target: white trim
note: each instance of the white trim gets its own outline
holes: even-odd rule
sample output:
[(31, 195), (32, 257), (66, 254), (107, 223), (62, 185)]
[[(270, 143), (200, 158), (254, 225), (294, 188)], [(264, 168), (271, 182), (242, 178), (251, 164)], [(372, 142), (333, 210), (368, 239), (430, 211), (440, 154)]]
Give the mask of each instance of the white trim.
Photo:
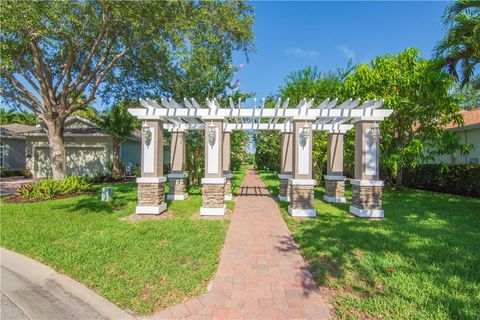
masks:
[(384, 218), (384, 210), (374, 209), (362, 209), (352, 206), (349, 207), (349, 212), (358, 217), (365, 218)]
[(297, 132), (298, 136), (297, 154), (296, 156), (298, 160), (297, 167), (297, 173), (301, 175), (310, 175), (310, 161), (312, 152), (310, 147), (311, 141), (311, 136), (305, 137), (305, 143), (306, 144), (302, 145), (303, 127), (299, 127)]
[(288, 196), (283, 196), (279, 195), (278, 198), (279, 201), (288, 202), (290, 202), (290, 197)]
[(221, 216), (225, 215), (226, 209), (226, 205), (223, 205), (225, 206), (219, 208), (215, 208), (201, 207), (200, 210), (200, 215), (203, 216)]
[(316, 184), (316, 180), (312, 179), (289, 179), (290, 184), (293, 185), (313, 186), (317, 185)]
[(364, 180), (354, 179), (350, 179), (350, 183), (353, 185), (364, 186), (379, 187), (383, 187), (384, 185), (384, 181), (376, 180)]
[(213, 129), (215, 132), (215, 138), (213, 146), (212, 144), (211, 146), (210, 141), (205, 141), (205, 144), (207, 144), (207, 152), (208, 154), (205, 160), (207, 163), (207, 173), (214, 174), (220, 173), (219, 172), (219, 161), (222, 161), (220, 151), (219, 140), (219, 128), (215, 127)]
[(167, 204), (165, 203), (163, 203), (159, 206), (137, 206), (136, 209), (136, 214), (146, 214), (157, 215), (161, 213), (167, 209)]
[(202, 178), (201, 183), (204, 184), (225, 184), (226, 182), (226, 178), (224, 177), (220, 178)]
[(293, 209), (289, 204), (288, 209), (288, 213), (293, 217), (316, 217), (316, 209)]
[(155, 161), (156, 155), (155, 157), (156, 148), (155, 143), (156, 139), (156, 135), (155, 128), (151, 127), (149, 127), (149, 128), (151, 135), (151, 140), (149, 144), (147, 144), (145, 140), (142, 147), (143, 149), (143, 156), (142, 171), (145, 173), (154, 173)]
[(231, 194), (227, 194), (224, 196), (224, 200), (227, 201), (231, 201), (233, 199), (233, 195)]
[(163, 176), (159, 177), (140, 177), (136, 179), (136, 182), (139, 183), (163, 183), (167, 181), (167, 178)]
[(298, 116), (293, 116), (292, 119), (294, 121), (313, 121), (317, 120), (317, 117), (315, 116), (300, 115)]
[(186, 200), (188, 197), (188, 193), (183, 193), (185, 194), (168, 194), (167, 196), (167, 200)]
[(330, 197), (326, 195), (324, 195), (323, 198), (323, 200), (329, 203), (345, 203), (347, 202), (345, 197)]
[(189, 177), (187, 173), (169, 173), (171, 174), (167, 174), (167, 178), (172, 179), (181, 179)]
[(344, 176), (329, 175), (325, 175), (323, 176), (325, 180), (336, 181), (342, 181), (346, 179), (346, 177)]
[[(390, 110), (388, 111), (392, 111), (387, 115), (383, 116), (361, 116), (352, 120), (351, 123), (354, 124), (358, 122), (370, 122), (379, 121), (383, 121), (385, 117), (388, 117), (394, 111)], [(389, 110), (387, 109), (381, 109), (384, 110)]]
[(278, 177), (280, 180), (288, 180), (292, 178), (292, 175), (290, 174), (279, 174)]

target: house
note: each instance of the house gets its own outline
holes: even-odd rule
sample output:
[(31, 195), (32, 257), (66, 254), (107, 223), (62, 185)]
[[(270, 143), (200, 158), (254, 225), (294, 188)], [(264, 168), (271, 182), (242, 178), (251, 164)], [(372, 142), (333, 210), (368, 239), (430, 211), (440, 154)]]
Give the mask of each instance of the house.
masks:
[(23, 170), (26, 166), (25, 154), (26, 138), (24, 134), (36, 130), (36, 127), (27, 125), (14, 123), (0, 126), (0, 166), (3, 170), (10, 171)]
[[(87, 176), (101, 176), (110, 174), (113, 160), (113, 140), (111, 136), (90, 121), (82, 117), (74, 116), (66, 120), (65, 124), (64, 135), (67, 163), (67, 172), (70, 175)], [(31, 171), (34, 178), (43, 178), (52, 176), (49, 145), (45, 127), (41, 125), (35, 128), (35, 130), (26, 133), (26, 156), (27, 168)], [(120, 159), (122, 163), (139, 164), (141, 161), (141, 137), (139, 132), (135, 132), (132, 136), (128, 137), (121, 145), (120, 152)]]
[(463, 116), (464, 122), (463, 127), (453, 123), (448, 124), (445, 128), (452, 131), (459, 136), (461, 145), (468, 143), (473, 145), (473, 149), (467, 155), (462, 155), (457, 152), (454, 156), (444, 155), (435, 157), (434, 163), (467, 164), (480, 164), (480, 107), (472, 110), (463, 110), (459, 112)]

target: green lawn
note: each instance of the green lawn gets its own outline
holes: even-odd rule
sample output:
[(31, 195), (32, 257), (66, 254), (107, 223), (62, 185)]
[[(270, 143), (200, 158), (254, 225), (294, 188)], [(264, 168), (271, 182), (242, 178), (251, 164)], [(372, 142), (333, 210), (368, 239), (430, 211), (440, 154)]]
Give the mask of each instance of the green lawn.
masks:
[[(337, 318), (431, 319), (480, 319), (480, 199), (449, 195), (424, 191), (407, 189), (402, 192), (387, 189), (384, 194), (385, 219), (373, 221), (356, 218), (348, 214), (348, 204), (331, 205), (315, 199), (318, 214), (316, 219), (293, 219), (287, 213), (287, 203), (279, 204), (285, 219), (306, 260), (311, 264), (311, 269), (318, 284), (331, 289)], [(278, 182), (276, 175), (265, 172), (259, 172), (273, 194), (278, 194)], [(315, 198), (322, 199), (324, 190), (319, 188), (315, 190)], [(351, 193), (347, 190), (347, 199), (351, 198)]]
[[(208, 219), (200, 219), (198, 213), (201, 203), (201, 188), (191, 188), (189, 200), (168, 202), (168, 209), (175, 213), (174, 217), (161, 220), (151, 220), (131, 222), (118, 219), (133, 214), (136, 203), (136, 183), (114, 184), (115, 201), (111, 204), (101, 203), (98, 194), (80, 196), (72, 198), (25, 204), (11, 204), (1, 203), (1, 246), (22, 253), (51, 266), (58, 271), (68, 275), (94, 289), (102, 295), (119, 306), (136, 314), (150, 314), (157, 310), (173, 305), (189, 297), (198, 295), (205, 291), (207, 283), (215, 271), (228, 226), (228, 220)], [(245, 174), (245, 170), (236, 172), (233, 184), (236, 189)], [(228, 202), (228, 208), (233, 209), (233, 202)]]

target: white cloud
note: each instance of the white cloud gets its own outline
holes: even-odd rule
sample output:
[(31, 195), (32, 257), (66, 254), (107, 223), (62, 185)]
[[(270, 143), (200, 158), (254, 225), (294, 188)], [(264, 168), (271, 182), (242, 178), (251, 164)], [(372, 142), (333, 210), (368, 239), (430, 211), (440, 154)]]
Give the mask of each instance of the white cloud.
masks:
[(354, 62), (356, 58), (355, 52), (354, 50), (345, 45), (340, 45), (338, 49), (345, 57), (348, 60), (352, 59)]
[(285, 53), (289, 56), (299, 57), (303, 57), (315, 59), (318, 58), (319, 54), (316, 50), (304, 50), (300, 48), (289, 48), (285, 50)]

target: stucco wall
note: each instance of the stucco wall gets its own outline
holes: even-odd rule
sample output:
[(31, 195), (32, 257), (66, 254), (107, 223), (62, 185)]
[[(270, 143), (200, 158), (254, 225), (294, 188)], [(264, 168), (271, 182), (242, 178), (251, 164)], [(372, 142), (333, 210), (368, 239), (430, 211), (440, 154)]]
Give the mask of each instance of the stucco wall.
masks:
[[(109, 172), (113, 157), (112, 146), (113, 146), (111, 137), (66, 137), (65, 139), (67, 158), (67, 171), (69, 175), (93, 176), (98, 175), (103, 175)], [(44, 178), (52, 175), (51, 171), (50, 154), (48, 141), (46, 137), (28, 137), (26, 145), (27, 162), (27, 166), (32, 172), (34, 178)]]
[(136, 164), (140, 164), (141, 160), (141, 143), (140, 141), (132, 140), (126, 140), (121, 144), (120, 155), (121, 162), (126, 163), (130, 163), (134, 165)]
[(7, 170), (20, 170), (24, 169), (26, 164), (25, 159), (25, 146), (26, 144), (24, 139), (14, 139), (5, 137), (1, 137), (1, 141), (4, 145), (4, 168)]
[(480, 164), (480, 128), (472, 128), (474, 129), (460, 130), (454, 132), (460, 137), (460, 144), (468, 143), (473, 144), (474, 148), (469, 154), (463, 156), (457, 151), (454, 157), (448, 155), (444, 155), (437, 157), (433, 163), (454, 163), (458, 164), (473, 163)]

